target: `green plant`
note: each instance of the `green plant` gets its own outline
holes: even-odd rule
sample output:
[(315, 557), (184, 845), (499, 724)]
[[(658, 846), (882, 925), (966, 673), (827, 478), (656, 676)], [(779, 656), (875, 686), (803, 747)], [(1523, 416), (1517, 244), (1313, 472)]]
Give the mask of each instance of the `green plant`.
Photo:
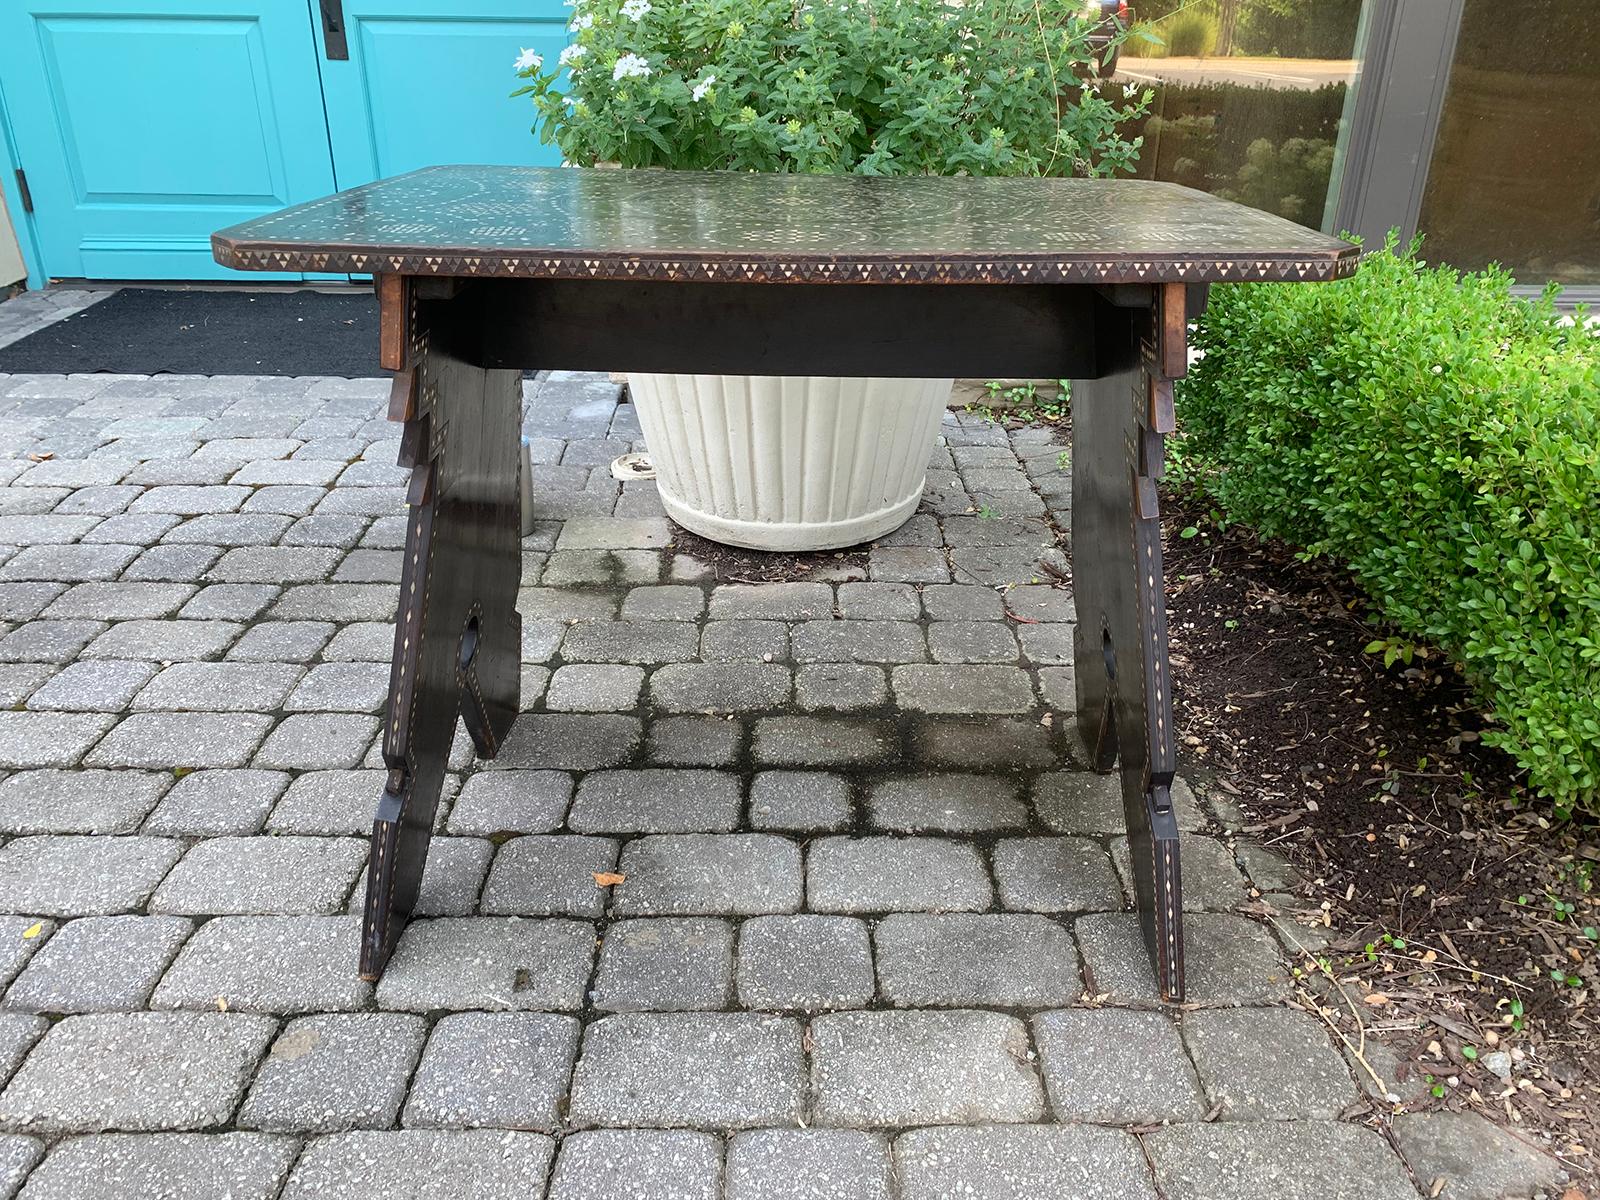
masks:
[(1526, 1012), (1524, 1002), (1520, 999), (1514, 999), (1508, 1001), (1503, 999), (1497, 1002), (1496, 1009), (1504, 1006), (1508, 1013), (1501, 1019), (1515, 1032), (1521, 1033), (1525, 1027)]
[(1239, 167), (1230, 186), (1217, 188), (1218, 195), (1316, 227), (1321, 220), (1335, 155), (1334, 141), (1328, 139), (1291, 137), (1279, 145), (1266, 138), (1258, 138), (1248, 146), (1244, 164)]
[(1483, 739), (1510, 752), (1561, 817), (1579, 808), (1600, 813), (1600, 332), (1557, 312), (1551, 293), (1531, 302), (1512, 296), (1510, 276), (1497, 269), (1465, 275), (1419, 262), (1416, 246), (1398, 253), (1392, 237), (1381, 252), (1367, 256), (1356, 278), (1327, 286), (1243, 285), (1215, 289), (1194, 341), (1205, 354), (1178, 392), (1185, 470), (1231, 514), (1263, 532), (1347, 564), (1395, 631), (1382, 650), (1419, 641), (1436, 646), (1461, 666), (1496, 723)]
[(1208, 56), (1216, 47), (1219, 32), (1217, 19), (1213, 14), (1199, 9), (1189, 9), (1176, 14), (1159, 25), (1160, 36), (1166, 41), (1168, 55), (1183, 57)]
[(1382, 933), (1377, 941), (1367, 943), (1364, 948), (1365, 959), (1370, 962), (1376, 962), (1383, 946), (1397, 952), (1404, 952), (1407, 948), (1407, 943), (1404, 939), (1388, 933)]
[(553, 65), (526, 51), (516, 66), (537, 113), (536, 132), (573, 163), (764, 171), (1105, 176), (1132, 171), (1140, 143), (1120, 136), (1119, 126), (1146, 113), (1152, 92), (1131, 86), (1110, 91), (1085, 86), (1095, 58), (1088, 38), (1096, 23), (1076, 0), (972, 0), (958, 7), (943, 0), (821, 0), (801, 6), (789, 0), (697, 0), (673, 4), (640, 0), (575, 0), (574, 39)]
[[(1137, 177), (1174, 182), (1212, 192), (1320, 229), (1347, 87), (1341, 82), (1309, 90), (1286, 90), (1234, 83), (1166, 84), (1158, 85), (1147, 116), (1127, 123), (1123, 136), (1144, 138), (1136, 168)], [(1101, 81), (1101, 92), (1120, 89), (1120, 83)]]
[[(1233, 9), (1232, 42), (1227, 48), (1216, 47), (1219, 53), (1314, 58), (1346, 58), (1352, 53), (1362, 0), (1139, 0), (1135, 7), (1141, 19), (1154, 33), (1163, 34), (1180, 15), (1201, 14), (1213, 23), (1213, 43), (1220, 36), (1223, 6)], [(1129, 47), (1140, 53), (1161, 53), (1159, 48), (1149, 52), (1136, 42)]]
[(997, 405), (1010, 410), (1009, 415), (1025, 423), (1040, 421), (1049, 423), (1058, 422), (1067, 415), (1070, 405), (1070, 381), (1058, 378), (1055, 382), (1056, 390), (1052, 395), (1048, 388), (1041, 392), (1039, 385), (1031, 381), (1010, 386), (998, 381), (990, 381), (985, 385), (992, 406)]
[(1397, 661), (1409, 667), (1415, 659), (1426, 660), (1428, 653), (1427, 649), (1403, 638), (1386, 637), (1373, 640), (1366, 645), (1363, 652), (1369, 655), (1382, 655), (1384, 667), (1389, 668)]

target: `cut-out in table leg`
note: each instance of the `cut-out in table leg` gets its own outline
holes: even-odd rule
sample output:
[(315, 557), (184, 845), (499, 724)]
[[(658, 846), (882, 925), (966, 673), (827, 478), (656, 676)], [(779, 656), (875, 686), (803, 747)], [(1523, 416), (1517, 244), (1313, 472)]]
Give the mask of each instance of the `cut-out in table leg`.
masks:
[(515, 599), (520, 572), (520, 522), (517, 471), (520, 427), (521, 372), (478, 368), (460, 359), (429, 331), (429, 321), (447, 329), (447, 299), (418, 301), (408, 280), (379, 282), (385, 319), (401, 304), (403, 367), (396, 376), (390, 416), (405, 422), (400, 464), (412, 467), (410, 509), (383, 745), (388, 774), (374, 824), (360, 963), (363, 978), (378, 978), (415, 904), (457, 718), (461, 717), (480, 757), (494, 758), (518, 712), (521, 634)]
[(1099, 311), (1102, 378), (1072, 383), (1073, 453), (1072, 556), (1077, 621), (1074, 653), (1079, 726), (1096, 769), (1107, 773), (1119, 765), (1137, 904), (1161, 996), (1174, 1002), (1184, 999), (1181, 882), (1177, 823), (1171, 800), (1174, 757), (1161, 539), (1156, 487), (1161, 471), (1164, 436), (1172, 428), (1171, 381), (1166, 372), (1174, 362), (1167, 309), (1183, 302), (1183, 288), (1155, 290), (1155, 308), (1118, 308), (1104, 302)]

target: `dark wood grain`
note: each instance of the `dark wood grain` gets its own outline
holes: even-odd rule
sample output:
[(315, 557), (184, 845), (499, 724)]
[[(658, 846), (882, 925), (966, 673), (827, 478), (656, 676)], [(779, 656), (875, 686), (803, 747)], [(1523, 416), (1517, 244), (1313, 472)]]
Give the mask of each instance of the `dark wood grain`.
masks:
[(448, 332), (435, 328), (434, 337), (449, 336), (453, 352), (484, 367), (517, 367), (530, 362), (552, 369), (697, 373), (714, 361), (719, 371), (732, 374), (807, 375), (825, 361), (829, 375), (915, 378), (966, 375), (1064, 377), (1095, 375), (1092, 290), (1045, 285), (970, 289), (803, 285), (780, 288), (761, 284), (667, 284), (651, 281), (483, 280), (464, 292), (452, 307)]
[(1187, 373), (1187, 329), (1188, 313), (1187, 288), (1181, 283), (1164, 283), (1156, 290), (1160, 376), (1169, 381), (1182, 378)]
[(376, 275), (373, 284), (379, 300), (379, 336), (378, 357), (380, 366), (389, 371), (405, 370), (412, 349), (410, 342), (415, 313), (411, 306), (412, 282), (408, 277), (394, 273)]
[(1175, 184), (1133, 180), (857, 176), (497, 167), (434, 167), (359, 187), (220, 231), (212, 239), (217, 261), (240, 270), (388, 272), (421, 276), (884, 284), (1043, 283), (1137, 284), (1338, 278), (1356, 269), (1356, 247), (1291, 222)]
[(1155, 306), (1143, 309), (1100, 307), (1100, 378), (1073, 382), (1072, 529), (1073, 580), (1078, 621), (1074, 631), (1078, 724), (1096, 770), (1119, 770), (1138, 908), (1161, 997), (1176, 1002), (1184, 998), (1179, 835), (1170, 794), (1175, 765), (1158, 497), (1155, 485), (1163, 460), (1163, 408), (1151, 397), (1171, 394), (1171, 380), (1151, 369), (1160, 359), (1175, 363), (1174, 325), (1167, 319), (1174, 305), (1183, 312), (1184, 296), (1157, 296)]
[(520, 675), (520, 619), (514, 605), (521, 564), (517, 481), (522, 372), (485, 369), (457, 358), (432, 330), (444, 317), (449, 301), (418, 301), (410, 289), (379, 285), (384, 329), (396, 328), (404, 364), (394, 390), (405, 399), (390, 405), (406, 416), (401, 458), (414, 472), (383, 744), (387, 776), (374, 823), (360, 963), (362, 977), (377, 978), (414, 908), (457, 718), (461, 716), (481, 758), (494, 758), (517, 713)]

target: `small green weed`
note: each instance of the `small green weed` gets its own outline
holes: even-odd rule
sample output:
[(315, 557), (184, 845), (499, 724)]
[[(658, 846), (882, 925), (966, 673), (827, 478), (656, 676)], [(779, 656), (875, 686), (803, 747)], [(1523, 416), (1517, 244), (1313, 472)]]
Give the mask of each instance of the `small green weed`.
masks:
[(1043, 394), (1036, 383), (1030, 382), (1017, 385), (1007, 386), (997, 381), (990, 381), (986, 386), (991, 405), (979, 410), (994, 420), (995, 406), (1000, 406), (1006, 416), (1023, 423), (1055, 423), (1065, 419), (1070, 409), (1070, 384), (1068, 380), (1056, 380), (1058, 391), (1056, 395)]

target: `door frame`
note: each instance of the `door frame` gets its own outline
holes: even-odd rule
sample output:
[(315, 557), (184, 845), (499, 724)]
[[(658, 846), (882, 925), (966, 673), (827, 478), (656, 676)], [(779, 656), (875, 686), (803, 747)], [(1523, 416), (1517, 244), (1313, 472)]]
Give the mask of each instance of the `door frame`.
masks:
[(42, 256), (38, 245), (33, 212), (25, 210), (17, 177), (17, 161), (3, 81), (0, 81), (0, 166), (3, 170), (0, 185), (27, 273), (26, 285), (29, 290), (43, 289), (48, 282), (41, 269)]
[[(1331, 221), (1325, 232), (1359, 234), (1368, 248), (1380, 247), (1388, 230), (1398, 228), (1402, 247), (1415, 236), (1456, 50), (1466, 0), (1437, 0), (1426, 7), (1403, 0), (1367, 0), (1365, 37), (1357, 50), (1361, 66)], [(1557, 305), (1563, 309), (1600, 304), (1600, 284), (1564, 285)], [(1531, 298), (1543, 292), (1543, 282), (1526, 282), (1514, 285), (1513, 293)]]
[(1432, 154), (1446, 94), (1465, 0), (1444, 0), (1426, 13), (1399, 0), (1368, 0), (1364, 44), (1357, 48), (1361, 64), (1331, 231), (1359, 234), (1367, 248), (1380, 247), (1388, 230), (1398, 228), (1402, 246), (1415, 235)]

